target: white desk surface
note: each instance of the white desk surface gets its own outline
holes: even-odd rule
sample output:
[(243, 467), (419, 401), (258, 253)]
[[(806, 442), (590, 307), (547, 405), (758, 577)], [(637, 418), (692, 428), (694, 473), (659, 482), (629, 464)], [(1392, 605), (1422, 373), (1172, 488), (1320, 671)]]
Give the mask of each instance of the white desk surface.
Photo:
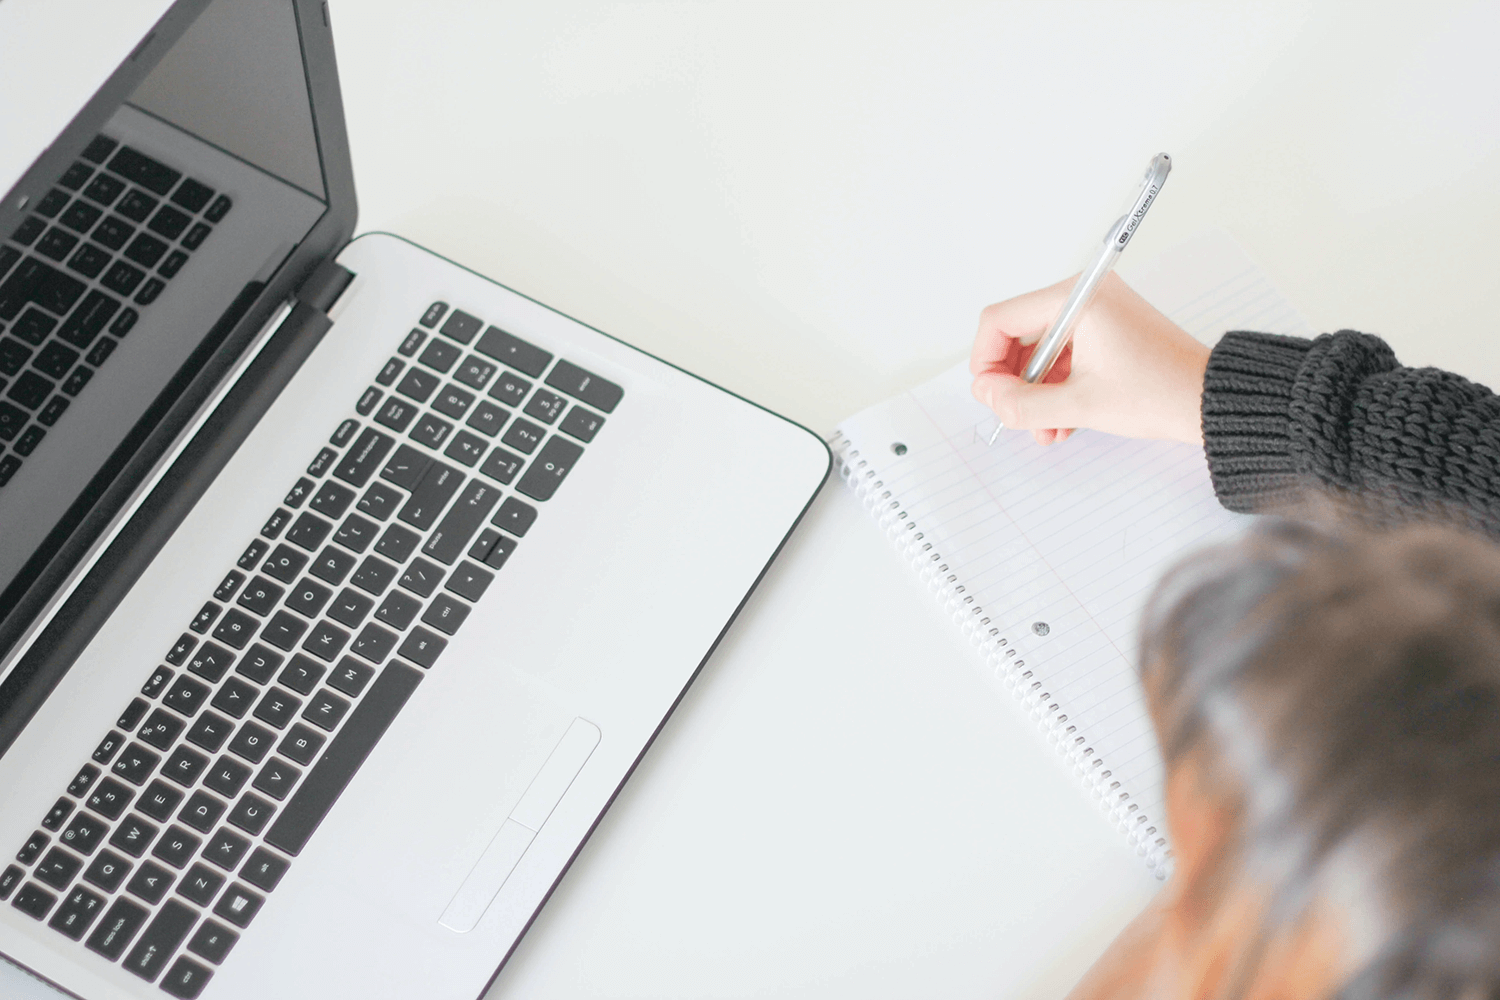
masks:
[[(1176, 169), (1131, 253), (1146, 256), (1214, 224), (1230, 230), (1319, 329), (1358, 328), (1387, 335), (1405, 361), (1445, 365), (1499, 386), (1500, 67), (1485, 48), (1500, 28), (1500, 5), (1126, 4), (504, 4), (330, 0), (361, 205), (360, 228), (395, 231), (804, 423), (818, 432), (964, 357), (982, 305), (1063, 277), (1080, 265), (1157, 150), (1173, 153)], [(840, 483), (832, 481), (504, 971), (491, 998), (1060, 996), (1156, 886), (1031, 729), (984, 684), (975, 657)]]
[[(1499, 386), (1500, 67), (1487, 48), (1500, 27), (1500, 4), (846, 3), (677, 5), (330, 0), (364, 229), (390, 229), (806, 424), (817, 432), (963, 358), (982, 305), (1061, 278), (1079, 265), (1155, 151), (1173, 153), (1175, 172), (1131, 252), (1144, 257), (1214, 224), (1230, 230), (1319, 329), (1360, 328), (1387, 336), (1405, 362), (1439, 364)], [(843, 487), (831, 482), (497, 981), (490, 998), (1060, 996), (1156, 886), (1027, 724), (986, 686), (974, 655)]]

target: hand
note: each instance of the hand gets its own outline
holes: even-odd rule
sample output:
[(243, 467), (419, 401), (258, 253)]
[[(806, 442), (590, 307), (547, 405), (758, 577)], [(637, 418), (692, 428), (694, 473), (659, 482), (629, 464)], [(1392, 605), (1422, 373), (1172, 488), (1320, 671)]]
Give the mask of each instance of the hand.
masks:
[(1031, 430), (1039, 445), (1065, 440), (1073, 428), (1085, 427), (1127, 437), (1168, 439), (1201, 445), (1201, 395), (1209, 350), (1155, 309), (1115, 275), (1110, 273), (1075, 329), (1072, 340), (1041, 384), (1027, 384), (1019, 377), (1039, 340), (1061, 309), (1077, 277), (985, 308), (970, 358), (974, 396), (993, 410), (1007, 428)]

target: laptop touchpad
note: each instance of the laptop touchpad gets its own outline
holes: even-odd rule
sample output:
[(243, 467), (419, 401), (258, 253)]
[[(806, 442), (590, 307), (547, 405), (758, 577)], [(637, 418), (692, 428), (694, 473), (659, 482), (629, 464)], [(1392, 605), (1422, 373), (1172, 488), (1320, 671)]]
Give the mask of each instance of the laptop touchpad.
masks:
[(599, 742), (601, 734), (597, 725), (576, 717), (522, 797), (495, 835), (439, 920), (440, 925), (458, 933), (466, 933), (475, 927)]

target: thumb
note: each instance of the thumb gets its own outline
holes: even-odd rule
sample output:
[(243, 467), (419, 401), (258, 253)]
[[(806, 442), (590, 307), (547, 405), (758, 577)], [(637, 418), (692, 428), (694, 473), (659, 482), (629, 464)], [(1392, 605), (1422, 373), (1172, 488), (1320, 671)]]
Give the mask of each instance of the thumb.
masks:
[(1007, 428), (1029, 430), (1085, 426), (1075, 398), (1076, 394), (1069, 381), (1057, 383), (1029, 383), (1017, 376), (1000, 373), (986, 373), (975, 378), (972, 389), (975, 398), (990, 408)]

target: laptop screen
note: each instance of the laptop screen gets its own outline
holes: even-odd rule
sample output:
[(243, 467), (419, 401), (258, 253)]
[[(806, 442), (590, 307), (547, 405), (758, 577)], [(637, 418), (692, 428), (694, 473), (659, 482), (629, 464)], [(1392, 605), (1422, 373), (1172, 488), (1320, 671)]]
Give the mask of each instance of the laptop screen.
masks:
[(175, 400), (286, 259), (328, 210), (327, 185), (310, 103), (296, 11), (288, 0), (213, 0), (50, 186), (36, 184), (21, 225), (0, 241), (0, 619), (9, 614)]

